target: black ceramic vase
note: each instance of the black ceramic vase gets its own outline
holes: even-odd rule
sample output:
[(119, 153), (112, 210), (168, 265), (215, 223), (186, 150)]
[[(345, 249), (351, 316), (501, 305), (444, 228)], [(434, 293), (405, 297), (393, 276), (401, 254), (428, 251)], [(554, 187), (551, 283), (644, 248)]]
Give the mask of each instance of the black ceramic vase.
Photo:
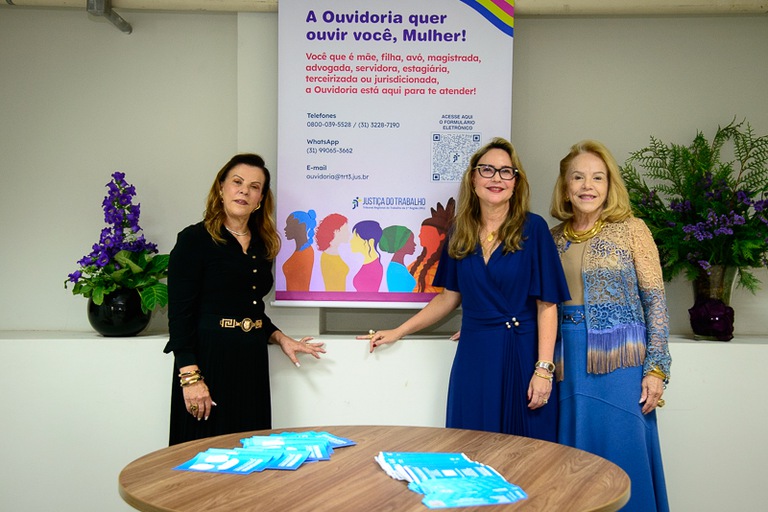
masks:
[(88, 319), (94, 330), (106, 337), (126, 337), (135, 336), (147, 327), (151, 317), (151, 312), (144, 313), (141, 308), (141, 300), (137, 291), (133, 289), (119, 289), (105, 296), (102, 305), (96, 305), (91, 298), (88, 302)]

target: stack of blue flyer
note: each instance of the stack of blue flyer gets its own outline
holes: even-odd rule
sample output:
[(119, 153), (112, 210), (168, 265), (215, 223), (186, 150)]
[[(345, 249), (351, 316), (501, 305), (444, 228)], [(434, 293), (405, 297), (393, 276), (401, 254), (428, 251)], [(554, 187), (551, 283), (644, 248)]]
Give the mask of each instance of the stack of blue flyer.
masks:
[(266, 436), (253, 436), (241, 440), (242, 447), (228, 449), (220, 448), (210, 448), (204, 452), (200, 452), (192, 459), (174, 468), (178, 470), (234, 474), (249, 474), (267, 469), (290, 470), (298, 469), (304, 463), (330, 459), (333, 449), (355, 445), (353, 441), (325, 432), (285, 432)]
[(471, 460), (464, 453), (400, 452), (381, 452), (374, 458), (384, 471), (393, 478), (408, 481), (410, 490), (424, 495), (422, 501), (429, 509), (513, 503), (528, 497), (521, 488), (508, 482), (493, 468)]

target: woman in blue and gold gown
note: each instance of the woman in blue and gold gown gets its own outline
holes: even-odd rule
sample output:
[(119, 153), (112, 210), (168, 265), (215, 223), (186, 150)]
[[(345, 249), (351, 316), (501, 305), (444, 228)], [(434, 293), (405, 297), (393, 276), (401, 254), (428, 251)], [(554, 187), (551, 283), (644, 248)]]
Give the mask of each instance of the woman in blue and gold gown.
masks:
[(664, 405), (662, 395), (670, 374), (671, 359), (668, 348), (668, 317), (659, 255), (651, 233), (643, 221), (632, 216), (628, 194), (614, 158), (602, 143), (587, 140), (574, 145), (560, 164), (560, 172), (553, 195), (551, 214), (564, 222), (551, 230), (565, 270), (572, 299), (561, 306), (561, 337), (556, 355), (560, 412), (558, 442), (602, 456), (624, 469), (631, 479), (631, 498), (624, 511), (653, 512), (669, 510), (657, 427), (656, 408)]

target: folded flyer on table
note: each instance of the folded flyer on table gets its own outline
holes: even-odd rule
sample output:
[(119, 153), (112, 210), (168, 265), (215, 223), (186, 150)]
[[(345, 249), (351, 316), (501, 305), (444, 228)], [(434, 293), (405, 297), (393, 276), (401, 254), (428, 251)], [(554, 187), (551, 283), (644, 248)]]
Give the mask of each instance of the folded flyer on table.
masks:
[(408, 489), (425, 495), (422, 501), (428, 508), (441, 508), (513, 503), (528, 496), (521, 488), (509, 483), (494, 468), (472, 460), (462, 453), (404, 452), (381, 452), (374, 458), (386, 473), (393, 478), (409, 481)]
[(428, 478), (431, 473), (435, 477), (442, 476), (453, 476), (473, 468), (477, 468), (479, 464), (471, 460), (463, 453), (404, 452), (381, 452), (375, 459), (388, 474), (395, 479), (411, 481)]
[(308, 460), (309, 452), (305, 451), (285, 451), (274, 449), (282, 455), (269, 461), (268, 465), (265, 469), (292, 470), (297, 470), (302, 464)]
[(353, 446), (356, 442), (325, 432), (285, 432), (280, 434), (267, 436), (254, 436), (241, 440), (242, 447), (229, 449), (219, 448), (210, 448), (205, 452), (198, 453), (194, 458), (174, 468), (179, 470), (239, 474), (246, 474), (266, 469), (295, 470), (306, 462), (329, 460), (334, 448)]
[(270, 436), (278, 436), (294, 438), (307, 438), (326, 441), (330, 444), (332, 448), (338, 448), (357, 445), (352, 440), (331, 434), (327, 432), (320, 432), (308, 431), (306, 432), (292, 432), (274, 433)]
[(508, 482), (504, 478), (491, 476), (465, 479), (459, 478), (438, 479), (425, 481), (420, 484), (409, 483), (410, 489), (425, 495), (422, 501), (429, 509), (442, 508), (506, 504), (514, 503), (528, 497), (521, 488)]
[(220, 449), (213, 448), (199, 453), (192, 459), (174, 468), (178, 470), (234, 474), (247, 474), (265, 469), (271, 462), (275, 456), (279, 456), (278, 452), (270, 453), (248, 451)]
[(241, 440), (242, 445), (247, 448), (256, 447), (263, 449), (280, 449), (291, 452), (295, 452), (300, 451), (308, 453), (307, 461), (329, 460), (332, 453), (332, 448), (328, 441), (322, 439), (279, 436), (253, 436)]

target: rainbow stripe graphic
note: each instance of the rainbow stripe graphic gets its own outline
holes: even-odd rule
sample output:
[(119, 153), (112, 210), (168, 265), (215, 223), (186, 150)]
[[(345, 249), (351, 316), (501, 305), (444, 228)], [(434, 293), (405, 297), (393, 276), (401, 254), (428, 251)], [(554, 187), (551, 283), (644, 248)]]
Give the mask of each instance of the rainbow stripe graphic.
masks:
[(464, 3), (474, 9), (500, 30), (511, 37), (513, 37), (514, 27), (514, 0), (460, 0)]

